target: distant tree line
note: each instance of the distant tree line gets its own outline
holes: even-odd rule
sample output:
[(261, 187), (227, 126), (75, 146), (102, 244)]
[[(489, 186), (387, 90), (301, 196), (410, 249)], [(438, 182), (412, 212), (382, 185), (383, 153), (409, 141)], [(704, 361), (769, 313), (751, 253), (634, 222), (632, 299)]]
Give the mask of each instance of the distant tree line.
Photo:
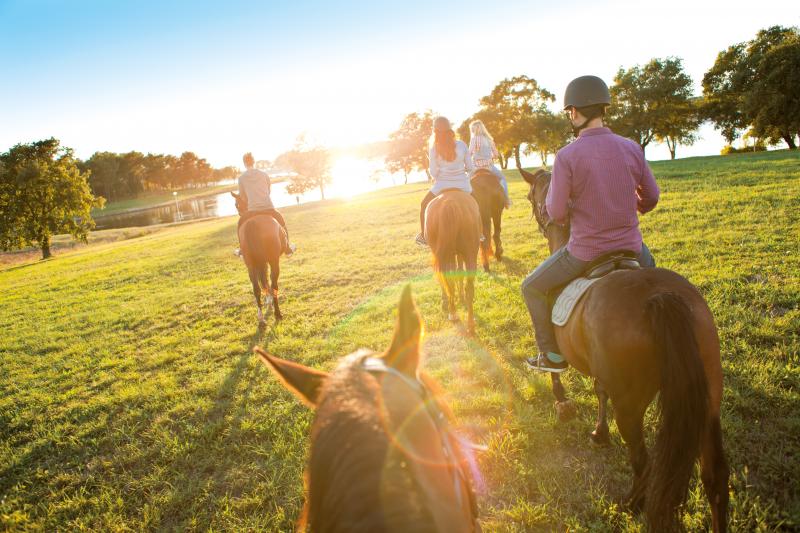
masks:
[(80, 169), (89, 173), (89, 183), (93, 193), (110, 201), (133, 197), (144, 191), (167, 190), (201, 187), (236, 177), (240, 171), (235, 167), (230, 166), (218, 169), (212, 168), (209, 163), (192, 152), (185, 152), (179, 156), (156, 154), (144, 154), (133, 151), (126, 153), (96, 152), (87, 160), (78, 163)]
[[(605, 122), (614, 132), (637, 141), (643, 151), (653, 141), (665, 143), (674, 159), (679, 145), (692, 145), (697, 139), (697, 130), (703, 122), (710, 121), (730, 145), (738, 138), (753, 139), (756, 146), (776, 145), (783, 141), (791, 150), (796, 148), (795, 136), (800, 136), (800, 35), (796, 27), (775, 26), (761, 31), (749, 42), (736, 44), (719, 53), (716, 62), (703, 78), (703, 95), (698, 97), (693, 94), (691, 77), (684, 71), (681, 58), (655, 58), (646, 64), (618, 70), (610, 87), (612, 100)], [(469, 122), (481, 119), (492, 134), (499, 150), (501, 167), (506, 168), (511, 157), (520, 166), (520, 154), (537, 154), (544, 165), (548, 157), (570, 141), (572, 133), (568, 120), (550, 109), (556, 97), (530, 77), (522, 75), (500, 81), (490, 93), (479, 100), (480, 109), (461, 123), (457, 133), (465, 141), (469, 139)], [(428, 111), (407, 114), (397, 130), (390, 135), (390, 146), (385, 158), (388, 171), (410, 172), (426, 170), (428, 165), (428, 144), (434, 112)], [(737, 151), (728, 145), (722, 153)]]

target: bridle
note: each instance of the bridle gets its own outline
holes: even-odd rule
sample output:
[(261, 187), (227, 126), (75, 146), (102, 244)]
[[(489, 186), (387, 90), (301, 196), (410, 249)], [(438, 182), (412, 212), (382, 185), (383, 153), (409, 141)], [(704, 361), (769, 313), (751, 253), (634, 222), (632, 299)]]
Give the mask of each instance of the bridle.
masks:
[(536, 188), (540, 182), (545, 182), (543, 186), (543, 193), (542, 197), (546, 199), (550, 184), (550, 172), (544, 172), (535, 178), (537, 180), (529, 192), (528, 198), (532, 205), (533, 213), (538, 225), (540, 233), (546, 238), (549, 227), (556, 224), (546, 211), (545, 199), (537, 203), (535, 196)]
[(441, 409), (426, 385), (418, 379), (413, 379), (392, 367), (387, 365), (383, 359), (366, 354), (360, 361), (360, 365), (363, 370), (376, 377), (383, 375), (390, 375), (396, 378), (413, 391), (425, 407), (428, 415), (433, 422), (442, 443), (442, 452), (449, 465), (455, 494), (457, 495), (457, 503), (459, 508), (463, 508), (464, 504), (463, 492), (467, 493), (474, 523), (477, 524), (477, 504), (471, 482), (471, 478), (466, 472), (461, 458), (453, 446), (453, 440), (459, 440), (457, 436), (452, 433), (447, 416)]

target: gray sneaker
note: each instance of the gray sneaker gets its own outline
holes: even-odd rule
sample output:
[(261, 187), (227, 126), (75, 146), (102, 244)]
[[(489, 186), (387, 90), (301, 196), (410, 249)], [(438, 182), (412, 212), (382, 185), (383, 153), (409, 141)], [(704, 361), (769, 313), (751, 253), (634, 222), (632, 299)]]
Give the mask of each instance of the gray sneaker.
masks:
[(423, 234), (421, 232), (416, 235), (415, 239), (415, 243), (420, 246), (424, 246), (422, 247), (428, 246), (428, 244)]
[(557, 373), (560, 373), (569, 368), (568, 362), (564, 361), (557, 363), (549, 359), (546, 354), (540, 353), (535, 357), (530, 357), (525, 360), (525, 364), (532, 370)]
[(241, 249), (239, 248), (238, 248), (234, 250), (233, 254), (238, 257), (242, 257)]
[(294, 253), (295, 253), (297, 248), (295, 244), (291, 243), (289, 243), (285, 252), (286, 257), (292, 257)]

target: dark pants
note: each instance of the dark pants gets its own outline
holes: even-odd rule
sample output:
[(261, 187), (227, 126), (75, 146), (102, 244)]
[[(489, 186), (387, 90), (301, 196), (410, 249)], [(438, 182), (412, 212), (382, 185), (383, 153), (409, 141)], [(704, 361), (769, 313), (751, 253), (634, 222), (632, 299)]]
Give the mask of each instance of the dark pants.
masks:
[(424, 236), (425, 226), (425, 215), (426, 209), (428, 205), (435, 197), (435, 196), (432, 192), (428, 191), (422, 201), (420, 205), (420, 224), (421, 232)]
[[(526, 277), (521, 286), (522, 294), (533, 323), (536, 341), (540, 351), (559, 353), (551, 318), (551, 307), (550, 300), (554, 290), (567, 284), (583, 274), (590, 261), (583, 261), (571, 255), (565, 246), (558, 250), (544, 261), (530, 274)], [(641, 254), (638, 259), (642, 267), (655, 267), (655, 260), (647, 247), (643, 242)]]
[(288, 230), (287, 230), (285, 221), (281, 214), (277, 210), (273, 209), (267, 209), (269, 210), (249, 211), (242, 215), (241, 215), (238, 222), (237, 231), (241, 226), (244, 222), (256, 216), (265, 214), (269, 215), (279, 223), (286, 233), (287, 241), (289, 240)]

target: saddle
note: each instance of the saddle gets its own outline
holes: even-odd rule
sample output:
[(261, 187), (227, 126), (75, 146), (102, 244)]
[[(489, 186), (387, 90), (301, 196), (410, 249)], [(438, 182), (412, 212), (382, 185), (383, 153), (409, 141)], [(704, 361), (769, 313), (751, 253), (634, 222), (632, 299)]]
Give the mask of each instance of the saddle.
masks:
[(634, 252), (624, 251), (613, 251), (602, 255), (588, 264), (582, 276), (574, 280), (564, 287), (562, 291), (558, 294), (552, 309), (551, 319), (554, 325), (562, 326), (566, 324), (575, 306), (589, 287), (606, 275), (617, 270), (635, 270), (641, 267)]
[(591, 262), (586, 268), (584, 272), (585, 277), (591, 279), (600, 278), (615, 270), (633, 270), (641, 268), (638, 259), (638, 255), (633, 252), (624, 250), (610, 252), (602, 255)]

